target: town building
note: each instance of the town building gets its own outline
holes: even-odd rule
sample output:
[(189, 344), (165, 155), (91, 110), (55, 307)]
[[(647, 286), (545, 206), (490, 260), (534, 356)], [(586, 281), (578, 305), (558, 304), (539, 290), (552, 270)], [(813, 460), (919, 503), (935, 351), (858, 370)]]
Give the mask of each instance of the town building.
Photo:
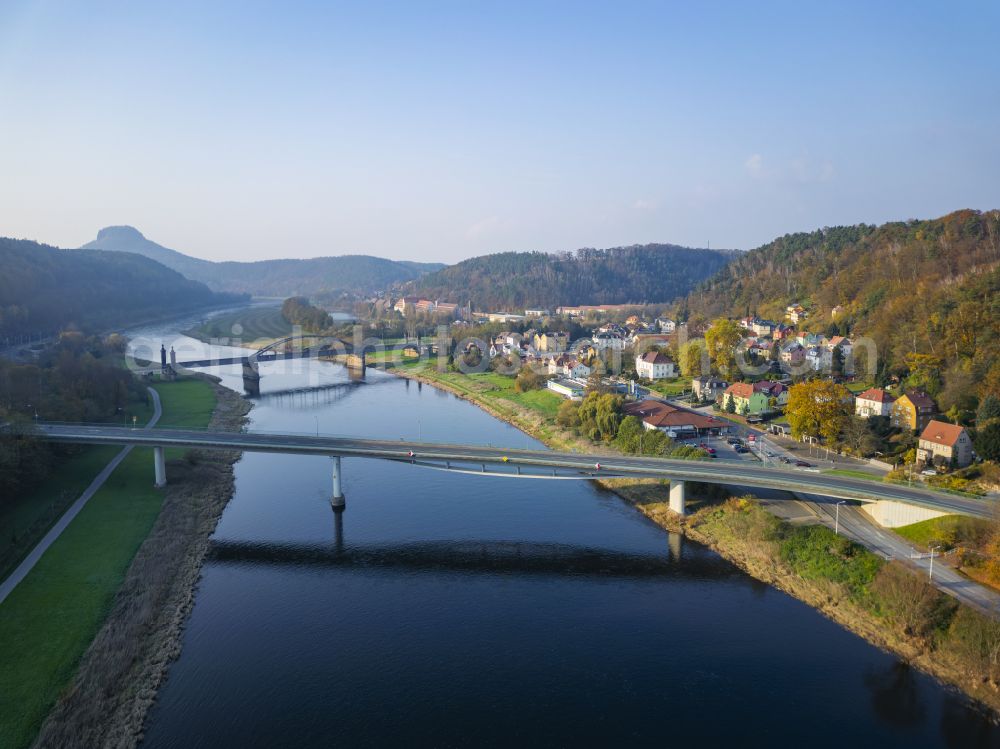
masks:
[(710, 375), (703, 375), (692, 379), (692, 393), (697, 400), (702, 401), (716, 401), (729, 385), (729, 383)]
[(533, 340), (533, 344), (536, 350), (542, 353), (556, 353), (564, 351), (568, 348), (569, 338), (568, 334), (563, 332), (551, 332), (547, 333), (535, 333)]
[(729, 431), (729, 425), (725, 420), (691, 411), (663, 402), (648, 399), (638, 402), (628, 403), (623, 406), (622, 413), (627, 416), (635, 416), (640, 419), (645, 429), (658, 429), (674, 439), (725, 433)]
[(886, 391), (880, 388), (870, 388), (857, 395), (855, 402), (855, 414), (859, 417), (867, 419), (876, 416), (890, 417), (892, 410), (892, 406), (895, 401), (894, 397)]
[(722, 405), (724, 409), (729, 410), (731, 403), (733, 412), (744, 415), (764, 415), (776, 412), (788, 402), (788, 389), (780, 383), (771, 381), (761, 381), (756, 383), (750, 383), (740, 382), (731, 384), (724, 392)]
[(942, 465), (959, 468), (969, 465), (973, 459), (973, 447), (971, 438), (966, 429), (961, 426), (931, 419), (919, 437), (917, 456), (918, 463)]
[(936, 412), (936, 406), (933, 400), (923, 391), (915, 390), (906, 393), (898, 398), (892, 406), (891, 415), (891, 423), (898, 428), (907, 429), (918, 431), (925, 428)]
[(591, 338), (595, 349), (599, 352), (606, 350), (620, 351), (624, 349), (625, 342), (623, 336), (616, 332), (598, 332)]
[(808, 313), (802, 305), (798, 304), (793, 304), (786, 307), (786, 315), (794, 325), (808, 317)]
[(584, 396), (586, 388), (586, 383), (576, 379), (566, 378), (564, 379), (552, 379), (547, 382), (547, 388), (568, 399), (573, 400), (581, 400)]
[(655, 351), (651, 351), (636, 357), (635, 366), (638, 377), (652, 380), (676, 378), (676, 369), (673, 360), (665, 354)]

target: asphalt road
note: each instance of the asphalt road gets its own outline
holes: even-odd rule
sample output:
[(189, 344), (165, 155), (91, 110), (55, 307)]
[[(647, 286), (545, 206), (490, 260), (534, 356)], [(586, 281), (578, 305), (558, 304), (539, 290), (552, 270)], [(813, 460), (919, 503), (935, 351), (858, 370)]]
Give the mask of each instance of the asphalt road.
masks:
[[(951, 567), (939, 556), (934, 560), (933, 577), (929, 577), (931, 562), (929, 555), (920, 552), (893, 531), (879, 525), (855, 503), (847, 502), (838, 505), (839, 500), (812, 494), (756, 489), (740, 485), (730, 485), (735, 492), (755, 495), (770, 512), (793, 524), (823, 524), (889, 560), (899, 560), (924, 572), (938, 589), (984, 613), (1000, 618), (1000, 593), (965, 577)], [(764, 453), (773, 452), (779, 456), (787, 454), (780, 445), (765, 444)], [(731, 452), (733, 448), (718, 439), (711, 444), (722, 454)], [(760, 459), (754, 454), (731, 454), (734, 459), (741, 458), (755, 462)]]

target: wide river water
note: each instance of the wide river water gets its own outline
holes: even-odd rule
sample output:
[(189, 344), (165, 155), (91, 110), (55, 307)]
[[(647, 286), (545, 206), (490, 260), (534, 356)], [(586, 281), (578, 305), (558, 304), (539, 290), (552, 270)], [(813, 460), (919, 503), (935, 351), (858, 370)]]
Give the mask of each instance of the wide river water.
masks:
[[(831, 622), (804, 604), (747, 576), (710, 550), (661, 530), (616, 497), (586, 482), (476, 477), (364, 459), (342, 461), (347, 509), (338, 520), (330, 508), (330, 459), (248, 452), (235, 467), (236, 491), (218, 526), (182, 645), (149, 718), (144, 749), (204, 747), (419, 746), (619, 746), (998, 747), (1000, 734), (960, 696)], [(352, 385), (342, 366), (302, 361), (262, 365), (261, 395), (251, 413), (250, 430), (320, 433), (521, 447), (538, 443), (450, 394), (369, 369), (365, 384)], [(179, 334), (184, 322), (131, 331), (138, 343), (176, 345), (180, 360), (209, 348)], [(242, 390), (238, 369), (216, 371), (232, 389)]]

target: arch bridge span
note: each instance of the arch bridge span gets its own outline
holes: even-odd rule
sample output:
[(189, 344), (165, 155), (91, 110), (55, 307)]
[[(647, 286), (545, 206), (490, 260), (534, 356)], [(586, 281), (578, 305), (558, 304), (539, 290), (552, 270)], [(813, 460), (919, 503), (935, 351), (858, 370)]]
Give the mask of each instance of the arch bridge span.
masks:
[[(259, 363), (323, 357), (343, 359), (354, 381), (363, 379), (366, 362), (364, 350), (356, 351), (354, 344), (339, 337), (316, 334), (300, 334), (279, 339), (245, 356), (231, 357), (223, 357), (177, 362), (178, 367), (192, 369), (241, 364), (244, 388), (249, 395), (260, 396), (260, 378)], [(311, 342), (312, 345), (304, 346), (303, 342)]]

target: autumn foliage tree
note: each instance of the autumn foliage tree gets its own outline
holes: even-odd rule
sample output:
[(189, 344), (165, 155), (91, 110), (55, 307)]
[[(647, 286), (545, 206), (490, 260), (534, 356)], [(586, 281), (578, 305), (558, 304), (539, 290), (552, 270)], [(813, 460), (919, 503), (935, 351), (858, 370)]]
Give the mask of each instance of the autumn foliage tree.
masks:
[(734, 321), (727, 318), (717, 318), (705, 334), (705, 342), (711, 362), (720, 373), (732, 377), (735, 371), (736, 362), (735, 357), (736, 347), (744, 337), (745, 331)]
[(817, 379), (793, 385), (790, 389), (786, 413), (793, 436), (797, 439), (803, 437), (819, 437), (827, 441), (832, 441), (838, 437), (847, 425), (851, 415), (850, 396), (847, 390), (842, 386), (826, 380)]

